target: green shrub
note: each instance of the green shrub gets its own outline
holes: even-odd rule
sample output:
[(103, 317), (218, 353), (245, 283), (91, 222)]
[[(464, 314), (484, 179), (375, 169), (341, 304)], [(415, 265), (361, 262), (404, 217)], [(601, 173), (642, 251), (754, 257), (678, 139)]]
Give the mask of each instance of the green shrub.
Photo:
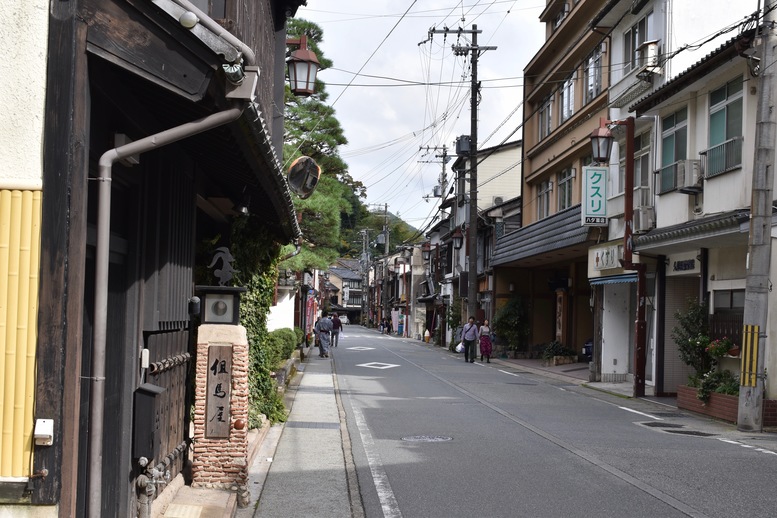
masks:
[(294, 327), (294, 332), (296, 336), (296, 345), (302, 344), (303, 342), (304, 336), (304, 332), (301, 328), (297, 327)]
[(494, 331), (501, 341), (506, 344), (509, 349), (515, 351), (526, 349), (526, 343), (530, 333), (530, 319), (528, 305), (523, 298), (517, 296), (513, 296), (502, 306), (497, 311), (492, 322)]
[(578, 354), (576, 352), (564, 347), (562, 343), (558, 341), (552, 341), (545, 346), (543, 350), (542, 357), (545, 360), (549, 360), (556, 356), (575, 356)]
[(739, 395), (740, 378), (729, 370), (719, 371), (712, 370), (699, 379), (697, 398), (703, 401), (708, 401), (711, 393), (714, 392), (722, 394)]
[(699, 378), (710, 372), (717, 362), (709, 353), (707, 349), (710, 343), (708, 324), (708, 313), (707, 306), (694, 299), (689, 299), (686, 311), (678, 311), (674, 314), (679, 323), (672, 329), (672, 337), (677, 345), (681, 360), (695, 370), (695, 376)]

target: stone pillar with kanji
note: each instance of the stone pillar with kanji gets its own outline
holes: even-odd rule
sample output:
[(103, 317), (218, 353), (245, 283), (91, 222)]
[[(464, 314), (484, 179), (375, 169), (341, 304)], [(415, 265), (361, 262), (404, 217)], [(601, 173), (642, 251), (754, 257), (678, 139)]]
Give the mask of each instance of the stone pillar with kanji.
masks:
[(246, 329), (239, 325), (205, 324), (198, 327), (193, 449), (193, 487), (224, 489), (236, 492), (240, 506), (248, 505), (247, 477), (248, 473), (248, 410), (249, 388), (248, 382), (249, 350)]

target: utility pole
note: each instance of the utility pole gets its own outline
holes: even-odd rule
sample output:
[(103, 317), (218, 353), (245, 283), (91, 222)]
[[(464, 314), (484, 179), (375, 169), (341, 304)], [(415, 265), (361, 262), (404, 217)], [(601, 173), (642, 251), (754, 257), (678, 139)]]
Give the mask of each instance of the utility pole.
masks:
[(453, 32), (472, 35), (472, 44), (467, 46), (452, 46), (455, 55), (461, 55), (470, 54), (471, 68), (471, 124), (469, 166), (470, 179), (469, 202), (469, 221), (467, 230), (468, 254), (469, 258), (467, 280), (468, 284), (467, 299), (467, 318), (476, 316), (478, 305), (477, 299), (478, 285), (477, 258), (477, 238), (478, 220), (477, 197), (477, 141), (478, 135), (477, 110), (480, 85), (478, 79), (477, 71), (478, 59), (481, 53), (490, 50), (496, 50), (496, 46), (487, 46), (479, 47), (477, 41), (478, 30), (477, 25), (473, 24), (470, 30), (460, 28), (455, 30), (447, 29), (430, 31), (430, 33), (444, 33)]
[(370, 259), (368, 246), (369, 238), (367, 229), (362, 229), (360, 233), (362, 237), (362, 251), (360, 263), (360, 271), (362, 280), (361, 299), (361, 324), (366, 326), (368, 323), (369, 308), (368, 303), (367, 296), (369, 292), (369, 269)]
[(760, 72), (759, 96), (757, 108), (755, 141), (756, 145), (752, 181), (751, 216), (750, 221), (743, 336), (739, 402), (737, 424), (738, 430), (759, 432), (763, 431), (763, 401), (765, 390), (765, 350), (769, 343), (766, 334), (770, 285), (769, 279), (771, 255), (771, 225), (773, 198), (772, 188), (774, 179), (775, 143), (777, 116), (775, 112), (775, 71), (772, 65), (775, 59), (774, 45), (775, 41), (775, 11), (766, 9), (761, 27)]

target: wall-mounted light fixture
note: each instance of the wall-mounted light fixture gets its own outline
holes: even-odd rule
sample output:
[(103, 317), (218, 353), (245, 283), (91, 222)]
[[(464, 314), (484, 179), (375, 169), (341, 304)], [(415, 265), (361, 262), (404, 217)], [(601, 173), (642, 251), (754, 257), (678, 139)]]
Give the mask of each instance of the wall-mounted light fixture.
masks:
[(202, 301), (201, 324), (224, 324), (239, 325), (239, 317), (240, 294), (248, 290), (244, 287), (214, 286), (196, 286), (195, 290), (200, 296)]
[(459, 250), (462, 248), (463, 244), (464, 237), (460, 227), (457, 227), (452, 234), (452, 239), (455, 250)]
[(286, 45), (298, 45), (299, 49), (294, 51), (287, 60), (289, 81), (291, 90), (294, 95), (306, 97), (314, 94), (316, 77), (320, 64), (315, 53), (307, 48), (307, 36), (303, 35), (299, 38), (294, 38), (286, 40)]
[(430, 243), (427, 241), (422, 244), (422, 258), (424, 262), (429, 262), (429, 261), (431, 257), (431, 247)]

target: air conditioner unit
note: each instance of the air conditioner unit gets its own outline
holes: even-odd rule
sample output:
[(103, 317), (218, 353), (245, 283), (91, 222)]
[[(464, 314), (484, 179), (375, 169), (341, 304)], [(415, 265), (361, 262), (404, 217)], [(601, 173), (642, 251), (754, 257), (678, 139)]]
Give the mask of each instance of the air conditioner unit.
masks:
[(677, 180), (679, 192), (687, 194), (697, 194), (703, 191), (703, 176), (701, 170), (701, 160), (684, 160), (677, 163)]
[(496, 205), (501, 205), (503, 202), (504, 204), (504, 198), (501, 196), (494, 196), (493, 199), (493, 204)]
[(654, 207), (650, 206), (642, 206), (635, 209), (633, 215), (633, 233), (638, 234), (647, 232), (654, 228), (655, 222)]
[(653, 40), (642, 43), (636, 50), (638, 59), (637, 68), (637, 76), (644, 79), (648, 78), (652, 75), (657, 75), (661, 73), (661, 68), (659, 64), (659, 44), (658, 40)]

